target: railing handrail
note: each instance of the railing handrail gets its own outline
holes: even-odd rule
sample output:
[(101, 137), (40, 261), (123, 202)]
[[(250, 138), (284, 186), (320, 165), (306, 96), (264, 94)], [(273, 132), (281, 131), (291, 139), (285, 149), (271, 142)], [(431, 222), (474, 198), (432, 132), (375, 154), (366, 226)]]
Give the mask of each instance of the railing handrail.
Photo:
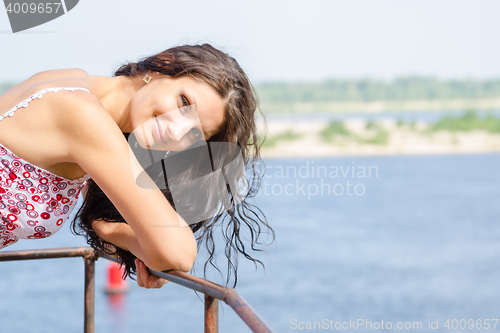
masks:
[[(153, 270), (149, 270), (151, 274), (182, 286), (205, 294), (205, 303), (206, 311), (213, 311), (209, 317), (216, 322), (209, 327), (205, 321), (205, 332), (217, 332), (217, 304), (214, 299), (222, 300), (232, 308), (254, 333), (273, 333), (272, 329), (268, 326), (252, 307), (232, 288), (225, 287), (184, 272), (176, 270), (162, 272)], [(14, 251), (0, 251), (0, 261), (11, 261), (45, 259), (58, 258), (81, 257), (85, 260), (85, 302), (85, 332), (94, 332), (93, 314), (94, 296), (95, 291), (94, 282), (94, 262), (100, 257), (117, 262), (116, 258), (106, 256), (102, 254), (98, 254), (90, 247), (71, 247), (69, 248), (58, 248), (34, 250)], [(87, 305), (87, 301), (91, 301), (92, 305), (92, 309)], [(207, 314), (205, 319), (207, 322)]]
[(61, 258), (80, 257), (95, 256), (95, 251), (90, 247), (69, 247), (67, 248), (54, 248), (42, 249), (30, 250), (8, 251), (0, 251), (0, 261), (10, 261), (29, 260), (44, 259)]

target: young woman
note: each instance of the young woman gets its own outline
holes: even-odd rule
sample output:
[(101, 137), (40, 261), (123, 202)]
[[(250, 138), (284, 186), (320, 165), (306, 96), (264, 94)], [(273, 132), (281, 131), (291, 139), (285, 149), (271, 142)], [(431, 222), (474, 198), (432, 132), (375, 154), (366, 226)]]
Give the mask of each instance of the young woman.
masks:
[[(57, 70), (38, 73), (0, 96), (0, 163), (0, 249), (22, 238), (31, 239), (47, 237), (58, 231), (75, 206), (80, 192), (84, 190), (84, 202), (74, 221), (73, 230), (86, 236), (90, 245), (108, 254), (117, 255), (125, 266), (127, 275), (137, 271), (139, 286), (160, 288), (166, 281), (149, 276), (145, 266), (155, 270), (191, 270), (201, 244), (204, 240), (210, 256), (203, 269), (213, 262), (215, 247), (212, 230), (217, 223), (221, 223), (228, 265), (227, 283), (231, 272), (235, 274), (234, 286), (237, 281), (236, 255), (239, 251), (248, 259), (263, 264), (247, 253), (240, 237), (240, 226), (247, 226), (253, 251), (264, 226), (274, 236), (261, 211), (245, 200), (257, 192), (260, 180), (256, 164), (260, 160), (255, 121), (256, 97), (248, 78), (234, 59), (209, 44), (175, 47), (135, 63), (129, 63), (120, 67), (113, 77), (90, 76), (81, 69)], [(137, 157), (137, 149), (149, 152), (163, 152), (164, 159), (153, 158), (147, 163)], [(246, 169), (242, 174), (228, 166), (239, 157)], [(248, 184), (242, 191), (241, 182)], [(216, 145), (225, 141), (228, 145)]]

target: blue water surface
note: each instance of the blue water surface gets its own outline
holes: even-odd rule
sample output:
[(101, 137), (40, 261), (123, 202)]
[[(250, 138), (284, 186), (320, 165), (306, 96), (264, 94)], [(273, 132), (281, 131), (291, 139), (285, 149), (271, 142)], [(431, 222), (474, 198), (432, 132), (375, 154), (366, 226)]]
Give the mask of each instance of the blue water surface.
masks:
[[(246, 260), (241, 258), (237, 290), (276, 332), (317, 331), (335, 331), (335, 325), (361, 320), (371, 323), (372, 327), (361, 325), (356, 331), (385, 331), (379, 325), (421, 322), (422, 328), (408, 331), (465, 331), (444, 328), (446, 320), (474, 319), (474, 324), (490, 318), (491, 328), (500, 315), (500, 166), (500, 154), (473, 155), (275, 159), (266, 160), (267, 172), (255, 202), (266, 214), (276, 233), (276, 241), (257, 257), (265, 262), (266, 270), (256, 268)], [(0, 263), (0, 283), (2, 287), (0, 332), (83, 332), (83, 259), (53, 259), (48, 260)], [(102, 292), (106, 281), (106, 260), (97, 261), (96, 286), (96, 332), (203, 332), (203, 304), (194, 292), (171, 283), (158, 290), (145, 290), (128, 281), (130, 289), (122, 301), (111, 300)], [(84, 238), (70, 234), (68, 225), (57, 234), (45, 240), (20, 241), (7, 250), (85, 245)], [(220, 332), (251, 332), (229, 307), (224, 305), (220, 310)], [(305, 330), (308, 324), (323, 323), (322, 328)], [(196, 274), (201, 274), (203, 253), (196, 267)], [(438, 321), (438, 330), (428, 330), (429, 323)], [(213, 273), (210, 277), (218, 283), (225, 281)]]

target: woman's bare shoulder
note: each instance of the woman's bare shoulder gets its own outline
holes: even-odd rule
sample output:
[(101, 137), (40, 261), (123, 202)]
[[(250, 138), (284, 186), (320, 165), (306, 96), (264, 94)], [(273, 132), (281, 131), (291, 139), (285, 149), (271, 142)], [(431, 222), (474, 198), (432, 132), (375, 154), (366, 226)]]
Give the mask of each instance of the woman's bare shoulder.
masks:
[(24, 89), (19, 89), (40, 83), (46, 81), (56, 80), (68, 78), (68, 79), (75, 78), (79, 78), (88, 77), (89, 75), (85, 70), (78, 68), (71, 69), (62, 69), (42, 71), (33, 75), (26, 80), (16, 85), (7, 91), (7, 93), (13, 91), (21, 91)]
[(51, 107), (60, 132), (64, 135), (64, 139), (72, 148), (73, 153), (83, 149), (89, 154), (93, 150), (98, 150), (108, 146), (112, 143), (120, 139), (125, 141), (120, 129), (115, 121), (96, 96), (83, 90), (78, 91), (77, 90), (70, 92), (60, 92), (51, 96), (53, 98)]
[[(78, 68), (71, 69), (60, 69), (43, 71), (35, 74), (30, 77), (27, 81), (42, 81), (74, 77), (84, 77), (89, 75), (85, 70)], [(30, 82), (33, 83), (35, 82)]]
[(75, 133), (75, 131), (81, 130), (81, 134), (84, 134), (88, 128), (99, 129), (103, 127), (119, 127), (109, 113), (95, 95), (84, 90), (75, 90), (73, 91), (61, 91), (56, 94), (48, 96), (50, 107), (56, 119), (54, 120), (67, 131), (71, 133)]

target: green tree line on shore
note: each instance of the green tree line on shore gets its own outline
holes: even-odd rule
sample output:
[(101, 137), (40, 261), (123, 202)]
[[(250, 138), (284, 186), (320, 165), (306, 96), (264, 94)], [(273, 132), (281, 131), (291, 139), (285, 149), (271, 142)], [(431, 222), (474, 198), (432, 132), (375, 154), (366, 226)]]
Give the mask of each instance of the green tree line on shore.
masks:
[[(391, 81), (387, 81), (368, 79), (330, 79), (319, 82), (288, 83), (284, 82), (266, 83), (255, 85), (261, 102), (266, 104), (332, 102), (360, 102), (383, 101), (429, 100), (476, 99), (500, 97), (500, 79), (478, 80), (442, 80), (430, 77), (399, 77)], [(0, 85), (0, 94), (6, 91), (16, 83), (3, 81)]]
[(2, 94), (9, 89), (15, 85), (16, 83), (10, 81), (8, 82), (4, 82), (0, 83), (0, 94)]
[(428, 100), (477, 99), (500, 97), (500, 79), (480, 80), (441, 80), (429, 77), (402, 77), (389, 81), (366, 79), (354, 79), (350, 80), (332, 79), (314, 83), (303, 82), (299, 83), (266, 83), (256, 86), (261, 102), (270, 104), (279, 103), (338, 102), (360, 102), (383, 101)]

